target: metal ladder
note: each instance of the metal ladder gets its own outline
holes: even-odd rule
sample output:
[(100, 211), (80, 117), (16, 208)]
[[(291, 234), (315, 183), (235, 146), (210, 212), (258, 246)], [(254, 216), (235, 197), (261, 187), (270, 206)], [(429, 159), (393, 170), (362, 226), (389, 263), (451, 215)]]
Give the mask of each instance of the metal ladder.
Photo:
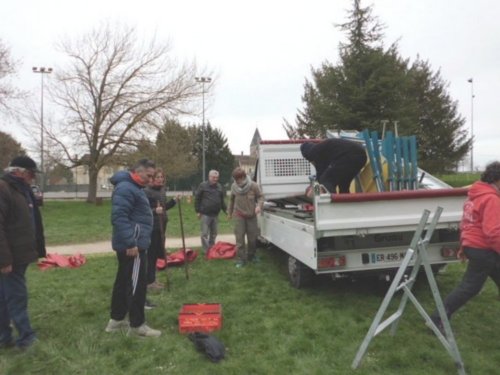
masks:
[[(423, 239), (422, 235), (430, 215), (429, 209), (424, 211), (410, 245), (393, 281), (390, 286), (378, 311), (352, 363), (352, 369), (358, 368), (365, 353), (372, 339), (386, 328), (391, 325), (391, 335), (395, 335), (399, 321), (409, 299), (414, 305), (427, 324), (431, 328), (454, 361), (459, 374), (465, 375), (465, 369), (448, 319), (445, 310), (428, 258), (427, 247), (443, 210), (442, 206), (438, 207)], [(411, 291), (421, 266), (423, 266), (443, 325), (446, 337), (440, 332), (425, 310)], [(403, 294), (399, 307), (396, 312), (383, 321), (381, 321), (395, 293), (402, 290)], [(416, 255), (414, 266), (409, 278), (405, 278), (405, 272), (415, 254)]]

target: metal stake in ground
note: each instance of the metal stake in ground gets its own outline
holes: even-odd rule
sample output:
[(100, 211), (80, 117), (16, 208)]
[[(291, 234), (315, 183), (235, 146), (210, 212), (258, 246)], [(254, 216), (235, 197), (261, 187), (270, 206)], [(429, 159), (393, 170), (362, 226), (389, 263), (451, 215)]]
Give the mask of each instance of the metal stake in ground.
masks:
[(189, 280), (188, 263), (187, 255), (186, 253), (185, 238), (183, 226), (183, 221), (181, 205), (181, 200), (179, 200), (178, 203), (179, 214), (180, 220), (180, 225), (182, 241), (184, 260), (184, 264), (186, 279)]
[[(161, 243), (162, 250), (165, 262), (165, 267), (164, 271), (166, 276), (166, 283), (167, 291), (170, 291), (170, 282), (168, 268), (168, 264), (167, 253), (165, 247), (165, 238), (164, 225), (164, 221), (163, 212), (161, 212), (163, 213), (158, 215), (159, 223), (159, 227)], [(159, 200), (158, 203), (158, 207), (162, 206), (161, 205)]]

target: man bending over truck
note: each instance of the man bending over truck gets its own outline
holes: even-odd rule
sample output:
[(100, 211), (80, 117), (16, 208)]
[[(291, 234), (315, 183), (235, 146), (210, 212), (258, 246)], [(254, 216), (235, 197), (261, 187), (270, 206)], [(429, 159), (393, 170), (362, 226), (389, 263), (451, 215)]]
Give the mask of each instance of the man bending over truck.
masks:
[(307, 142), (303, 143), (300, 147), (303, 157), (313, 164), (316, 170), (316, 177), (319, 183), (323, 185), (329, 192), (336, 193), (338, 188), (340, 193), (349, 193), (349, 189), (351, 182), (364, 166), (367, 162), (367, 158), (365, 150), (360, 144), (348, 140), (335, 138), (330, 138), (319, 143)]

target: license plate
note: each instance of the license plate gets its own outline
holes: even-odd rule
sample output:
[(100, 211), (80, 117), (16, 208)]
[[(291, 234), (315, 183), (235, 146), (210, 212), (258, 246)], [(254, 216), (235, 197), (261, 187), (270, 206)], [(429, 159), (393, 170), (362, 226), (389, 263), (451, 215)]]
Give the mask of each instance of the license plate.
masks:
[(399, 262), (403, 260), (405, 256), (405, 252), (373, 252), (367, 253), (362, 254), (363, 264), (372, 263), (370, 264), (384, 263), (388, 263)]

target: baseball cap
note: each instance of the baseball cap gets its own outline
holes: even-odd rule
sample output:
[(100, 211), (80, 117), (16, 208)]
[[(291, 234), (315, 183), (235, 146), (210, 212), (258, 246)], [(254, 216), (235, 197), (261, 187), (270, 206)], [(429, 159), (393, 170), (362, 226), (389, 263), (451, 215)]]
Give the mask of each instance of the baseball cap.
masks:
[(29, 170), (35, 173), (40, 173), (34, 160), (27, 156), (18, 156), (11, 160), (9, 167), (18, 167), (23, 168), (27, 170)]

